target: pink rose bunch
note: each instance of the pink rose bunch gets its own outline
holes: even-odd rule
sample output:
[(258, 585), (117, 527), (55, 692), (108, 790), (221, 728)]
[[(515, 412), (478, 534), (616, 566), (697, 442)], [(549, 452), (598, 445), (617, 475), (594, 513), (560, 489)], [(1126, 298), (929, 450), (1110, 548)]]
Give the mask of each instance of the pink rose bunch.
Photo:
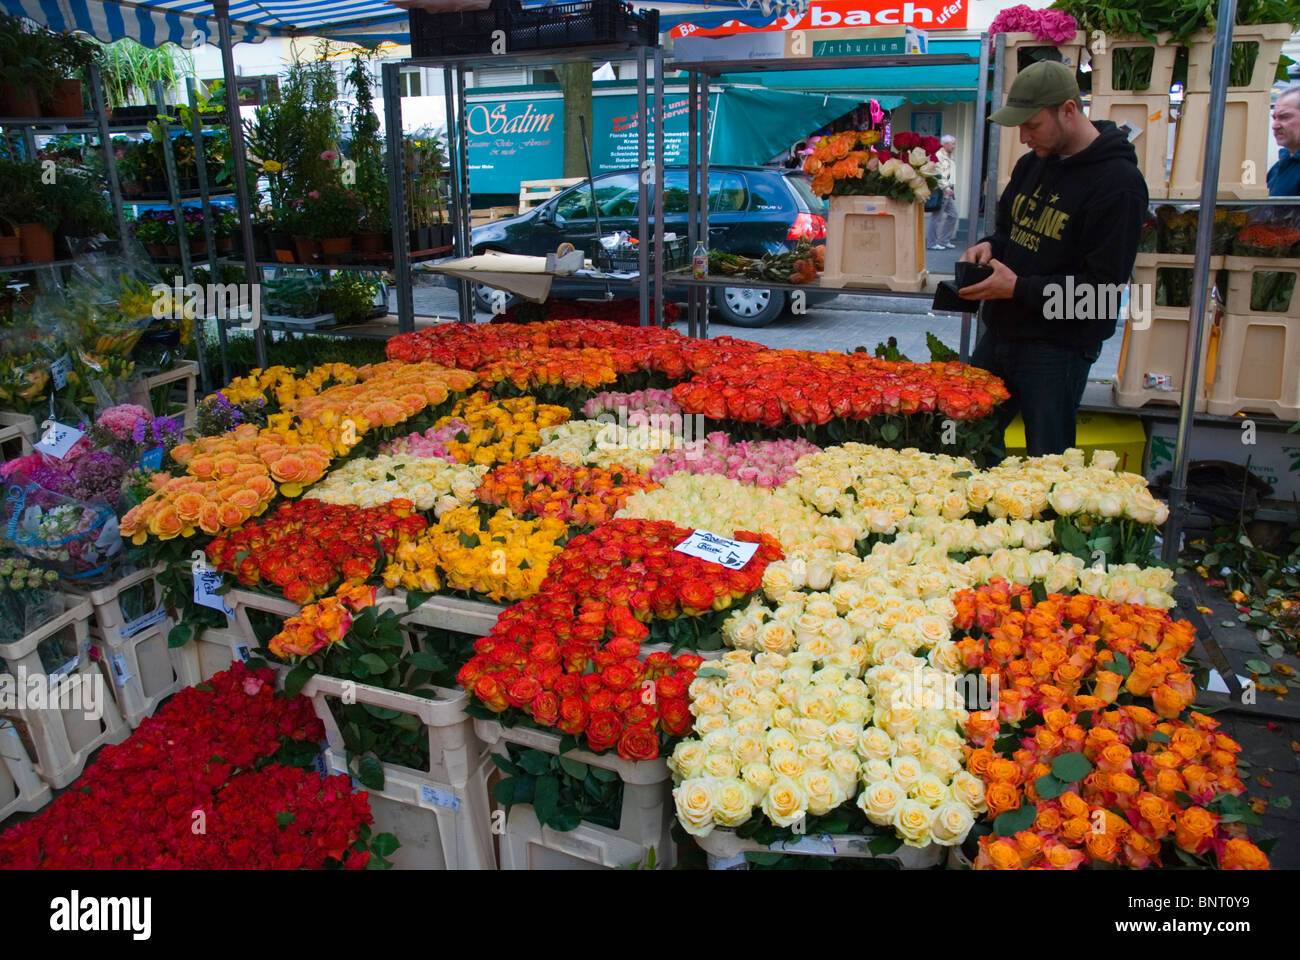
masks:
[(628, 423), (633, 424), (649, 421), (642, 418), (634, 418), (630, 415), (634, 412), (641, 412), (650, 415), (669, 415), (682, 413), (681, 408), (673, 399), (671, 392), (667, 390), (647, 389), (628, 393), (602, 391), (587, 401), (583, 408), (584, 417), (591, 419), (606, 413), (617, 416), (622, 408), (629, 411)]
[(380, 446), (379, 450), (380, 454), (405, 454), (417, 457), (442, 459), (451, 462), (456, 462), (456, 458), (447, 446), (448, 442), (456, 439), (459, 434), (469, 434), (470, 426), (462, 420), (454, 419), (441, 428), (430, 428), (422, 433), (416, 432), (395, 439)]
[(119, 440), (127, 440), (131, 439), (134, 427), (141, 418), (147, 422), (153, 417), (144, 407), (133, 404), (121, 404), (107, 409), (96, 420), (97, 425), (109, 431)]
[(1000, 11), (994, 19), (989, 29), (990, 34), (1025, 32), (1030, 33), (1037, 39), (1056, 44), (1064, 43), (1073, 39), (1078, 29), (1077, 23), (1071, 15), (1062, 11), (1052, 9), (1034, 10), (1023, 3)]
[(657, 456), (649, 472), (652, 479), (659, 481), (670, 474), (683, 471), (693, 474), (719, 474), (740, 482), (766, 488), (780, 487), (795, 475), (795, 463), (803, 456), (820, 452), (820, 448), (806, 440), (751, 441), (733, 442), (722, 432), (713, 432), (706, 437), (702, 449), (691, 446), (666, 452)]

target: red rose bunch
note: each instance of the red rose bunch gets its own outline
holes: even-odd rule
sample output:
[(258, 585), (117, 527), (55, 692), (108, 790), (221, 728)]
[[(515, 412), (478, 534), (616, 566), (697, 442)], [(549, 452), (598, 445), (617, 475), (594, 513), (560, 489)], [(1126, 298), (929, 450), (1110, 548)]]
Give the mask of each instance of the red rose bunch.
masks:
[(883, 360), (863, 353), (843, 354), (785, 350), (752, 352), (713, 365), (693, 379), (673, 388), (673, 397), (686, 413), (701, 413), (715, 420), (729, 419), (775, 427), (785, 424), (824, 424), (835, 418), (857, 420), (884, 414), (913, 414), (935, 412), (957, 420), (977, 419), (991, 413), (995, 405), (1009, 396), (1001, 380), (985, 371), (957, 362), (915, 363)]
[(260, 522), (247, 525), (213, 539), (207, 549), (207, 557), (218, 570), (232, 574), (246, 587), (265, 582), (281, 588), (286, 598), (302, 606), (327, 593), (340, 582), (363, 582), (382, 569), (382, 557), (394, 554), (402, 543), (414, 541), (427, 527), (427, 520), (415, 513), (410, 501), (397, 499), (381, 507), (367, 508), (308, 499), (284, 503)]
[(284, 742), (319, 740), (325, 733), (308, 699), (275, 697), (273, 670), (252, 671), (237, 662), (202, 685), (181, 690), (121, 744), (105, 747), (77, 783), (38, 815), (0, 836), (0, 868), (32, 869), (321, 868), (332, 858), (352, 867), (365, 866), (364, 856), (351, 851), (362, 824), (372, 822), (366, 795), (352, 793), (347, 777), (322, 779), (319, 775), (272, 765), (259, 770)]
[(569, 467), (553, 457), (531, 457), (499, 466), (485, 476), (475, 495), (483, 503), (508, 507), (518, 518), (527, 519), (552, 517), (577, 526), (594, 526), (612, 518), (633, 493), (657, 488), (658, 484), (629, 467), (618, 465), (607, 467)]

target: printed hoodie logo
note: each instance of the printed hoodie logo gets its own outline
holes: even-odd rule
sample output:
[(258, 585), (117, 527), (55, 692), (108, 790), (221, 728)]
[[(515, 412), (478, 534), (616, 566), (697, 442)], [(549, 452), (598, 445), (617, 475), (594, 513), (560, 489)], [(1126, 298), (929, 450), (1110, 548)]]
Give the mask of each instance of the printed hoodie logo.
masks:
[(1041, 184), (1034, 189), (1033, 194), (1017, 193), (1012, 204), (1012, 219), (1011, 242), (1035, 252), (1039, 250), (1040, 241), (1044, 238), (1059, 241), (1070, 214), (1053, 206), (1060, 196), (1054, 193), (1048, 198), (1043, 198)]

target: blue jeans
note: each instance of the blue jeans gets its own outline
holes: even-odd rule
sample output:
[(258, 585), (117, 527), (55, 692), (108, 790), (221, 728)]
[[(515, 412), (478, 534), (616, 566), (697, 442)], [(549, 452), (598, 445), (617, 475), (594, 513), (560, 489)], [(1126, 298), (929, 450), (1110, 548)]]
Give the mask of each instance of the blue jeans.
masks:
[(1002, 341), (992, 330), (986, 330), (972, 354), (971, 365), (990, 371), (1003, 379), (1011, 398), (995, 409), (998, 423), (997, 437), (989, 456), (989, 465), (994, 465), (1006, 456), (1003, 433), (1018, 412), (1023, 414), (1028, 456), (1058, 454), (1076, 444), (1076, 415), (1087, 381), (1088, 373), (1099, 354), (1099, 347), (1090, 351), (1039, 341)]
[(941, 206), (939, 210), (931, 214), (928, 226), (926, 244), (929, 247), (951, 243), (955, 234), (958, 221), (958, 214), (954, 197), (945, 195)]

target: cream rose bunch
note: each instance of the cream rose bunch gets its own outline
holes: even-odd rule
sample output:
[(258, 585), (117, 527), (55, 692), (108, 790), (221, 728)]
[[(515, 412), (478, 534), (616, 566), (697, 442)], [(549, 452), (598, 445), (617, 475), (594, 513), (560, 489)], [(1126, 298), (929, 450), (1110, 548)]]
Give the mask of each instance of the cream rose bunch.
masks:
[(434, 511), (438, 517), (452, 508), (473, 505), (475, 491), (489, 467), (481, 465), (469, 465), (403, 454), (353, 460), (333, 471), (305, 493), (303, 497), (329, 503), (371, 507), (380, 506), (395, 499), (408, 499), (422, 512)]

